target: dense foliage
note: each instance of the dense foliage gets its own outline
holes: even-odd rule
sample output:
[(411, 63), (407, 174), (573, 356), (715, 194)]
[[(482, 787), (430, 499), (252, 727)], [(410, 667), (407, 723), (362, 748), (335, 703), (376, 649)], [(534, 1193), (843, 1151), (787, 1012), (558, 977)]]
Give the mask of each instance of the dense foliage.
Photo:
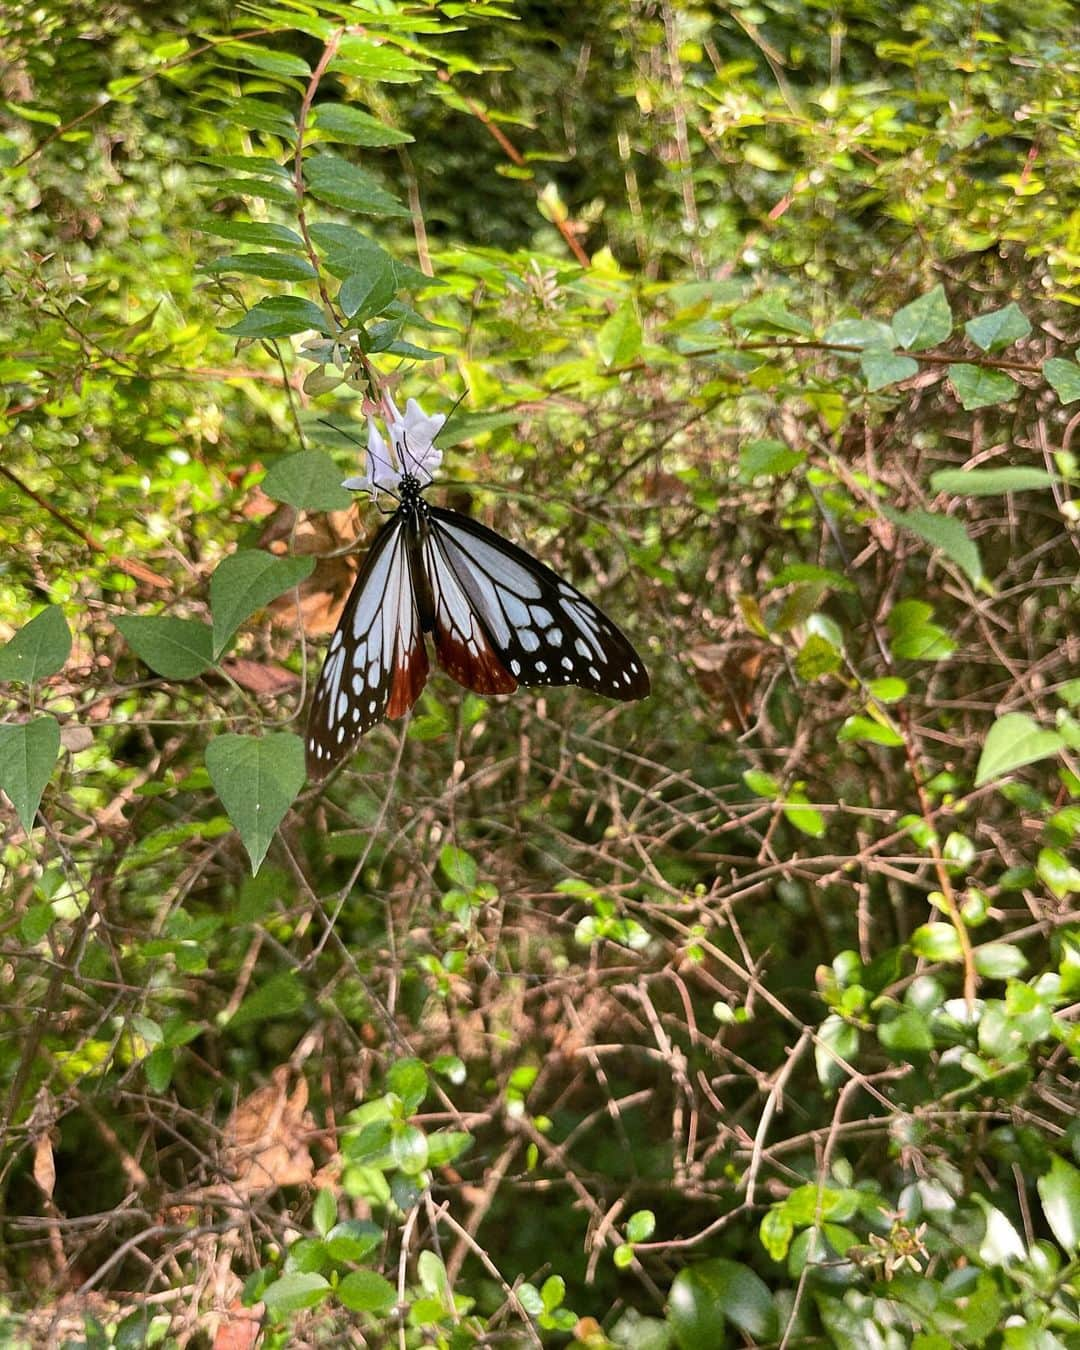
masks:
[[(1080, 404), (1076, 12), (1066, 0), (886, 5), (880, 0), (561, 4), (379, 0), (111, 6), (12, 3), (3, 12), (0, 549), (0, 973), (0, 1336), (9, 1345), (550, 1345), (695, 1350), (723, 1345), (1080, 1347), (1080, 934), (1076, 407)], [(376, 729), (328, 786), (303, 783), (302, 725), (309, 686), (378, 514), (342, 490), (381, 393), (450, 414), (438, 496), (526, 544), (611, 612), (650, 661), (652, 698), (623, 706), (571, 689), (484, 700), (436, 673), (411, 717)]]

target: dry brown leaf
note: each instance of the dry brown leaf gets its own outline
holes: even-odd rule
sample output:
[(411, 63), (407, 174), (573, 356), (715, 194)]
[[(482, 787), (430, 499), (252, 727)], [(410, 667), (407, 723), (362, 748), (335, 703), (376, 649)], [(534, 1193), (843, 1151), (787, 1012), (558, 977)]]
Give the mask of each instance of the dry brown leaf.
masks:
[[(356, 538), (356, 514), (352, 509), (310, 516), (303, 513), (293, 531), (293, 508), (282, 507), (271, 517), (261, 535), (260, 544), (272, 552), (283, 553), (290, 549), (297, 555), (316, 554), (325, 555), (347, 546)], [(359, 567), (359, 558), (355, 552), (341, 555), (319, 557), (312, 575), (300, 585), (300, 611), (305, 634), (316, 636), (331, 632), (336, 626)], [(296, 602), (291, 592), (275, 600), (269, 607), (272, 618), (280, 624), (291, 628), (296, 623)]]
[(33, 1175), (35, 1181), (45, 1196), (50, 1200), (52, 1199), (56, 1180), (55, 1161), (53, 1150), (53, 1131), (49, 1130), (38, 1135), (34, 1142), (33, 1163)]
[(253, 1350), (259, 1339), (264, 1306), (261, 1302), (246, 1308), (238, 1298), (232, 1302), (227, 1313), (223, 1314), (213, 1341), (213, 1350)]
[(306, 1080), (301, 1076), (291, 1094), (287, 1091), (289, 1068), (283, 1065), (275, 1069), (272, 1082), (251, 1094), (237, 1105), (226, 1123), (224, 1165), (236, 1190), (250, 1193), (282, 1186), (309, 1182), (314, 1174), (314, 1164), (308, 1142), (316, 1130), (315, 1122), (307, 1110), (308, 1088)]
[(779, 660), (779, 654), (770, 644), (759, 638), (743, 638), (728, 642), (701, 644), (688, 650), (687, 656), (694, 669), (697, 683), (708, 697), (724, 709), (720, 725), (727, 730), (744, 730), (755, 707), (762, 673)]
[(299, 676), (279, 665), (272, 665), (243, 658), (236, 658), (222, 663), (221, 669), (241, 687), (262, 697), (271, 697), (294, 690), (300, 683)]

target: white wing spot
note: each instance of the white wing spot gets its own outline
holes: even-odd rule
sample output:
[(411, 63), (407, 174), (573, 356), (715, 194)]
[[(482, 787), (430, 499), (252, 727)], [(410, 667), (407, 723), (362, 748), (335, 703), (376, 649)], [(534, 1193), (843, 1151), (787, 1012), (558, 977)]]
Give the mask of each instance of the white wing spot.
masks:
[(368, 676), (368, 683), (371, 688), (375, 688), (378, 684), (381, 671), (380, 663), (376, 660), (369, 669)]
[(553, 621), (553, 615), (546, 609), (541, 606), (532, 606), (531, 611), (532, 617), (534, 621), (538, 626), (543, 627), (550, 625)]
[(595, 680), (599, 680), (600, 676), (598, 671), (595, 666), (591, 665), (588, 668), (588, 672), (591, 678)]
[(542, 661), (536, 661), (533, 668), (539, 673), (543, 674), (546, 673), (547, 669), (546, 663)]
[(518, 633), (518, 638), (521, 645), (525, 651), (532, 652), (538, 650), (540, 643), (539, 636), (531, 629), (523, 628)]
[(592, 654), (591, 650), (585, 642), (580, 638), (575, 640), (575, 649), (582, 658), (586, 659), (590, 659)]
[(545, 634), (546, 639), (553, 647), (558, 647), (562, 644), (563, 638), (563, 632), (557, 627), (552, 627)]
[(340, 627), (333, 635), (329, 648), (329, 654), (333, 654), (341, 644), (342, 638)]
[(344, 725), (339, 725), (337, 731), (336, 740), (339, 745), (344, 741), (345, 735), (345, 729)]
[(573, 661), (568, 657), (564, 656), (561, 660), (561, 664), (564, 668), (568, 672), (573, 670)]
[(510, 661), (510, 669), (512, 674), (516, 677), (520, 675), (521, 671), (521, 664), (515, 659)]
[(348, 706), (348, 695), (343, 691), (338, 694), (336, 706), (336, 720), (343, 720)]
[(375, 712), (378, 705), (376, 700), (372, 699), (369, 703), (368, 708), (369, 714), (373, 714)]
[(362, 692), (364, 683), (362, 674), (354, 674), (351, 681), (352, 688), (355, 695), (359, 697)]

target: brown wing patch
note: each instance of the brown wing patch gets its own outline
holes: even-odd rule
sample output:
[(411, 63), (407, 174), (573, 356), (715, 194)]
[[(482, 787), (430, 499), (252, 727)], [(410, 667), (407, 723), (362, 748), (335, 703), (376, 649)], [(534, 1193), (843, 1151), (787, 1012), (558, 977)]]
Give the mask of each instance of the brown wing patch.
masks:
[(429, 667), (423, 636), (417, 625), (413, 646), (397, 652), (392, 670), (390, 693), (385, 716), (391, 719), (400, 718), (413, 707), (425, 685)]
[(468, 689), (481, 694), (502, 694), (514, 692), (519, 683), (504, 667), (484, 634), (473, 620), (471, 637), (465, 641), (454, 627), (439, 622), (437, 611), (435, 634), (436, 649), (440, 664), (453, 679)]

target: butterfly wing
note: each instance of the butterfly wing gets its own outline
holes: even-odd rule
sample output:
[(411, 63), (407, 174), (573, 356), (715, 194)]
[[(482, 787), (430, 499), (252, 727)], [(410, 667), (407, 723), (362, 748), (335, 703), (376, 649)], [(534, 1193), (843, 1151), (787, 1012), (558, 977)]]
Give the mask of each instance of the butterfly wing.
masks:
[(406, 515), (399, 511), (382, 529), (370, 547), (329, 646), (314, 693), (306, 739), (307, 772), (312, 779), (324, 778), (349, 754), (361, 736), (384, 717), (400, 717), (412, 707), (424, 686), (429, 668), (409, 557), (409, 533)]
[[(648, 696), (651, 684), (643, 662), (627, 638), (599, 608), (539, 560), (472, 518), (444, 508), (428, 507), (428, 534), (424, 548), (424, 567), (435, 599), (435, 632), (440, 658), (453, 678), (479, 692), (510, 692), (517, 683), (534, 686), (575, 684), (612, 699), (628, 701)], [(496, 685), (494, 667), (501, 667), (508, 683)]]

